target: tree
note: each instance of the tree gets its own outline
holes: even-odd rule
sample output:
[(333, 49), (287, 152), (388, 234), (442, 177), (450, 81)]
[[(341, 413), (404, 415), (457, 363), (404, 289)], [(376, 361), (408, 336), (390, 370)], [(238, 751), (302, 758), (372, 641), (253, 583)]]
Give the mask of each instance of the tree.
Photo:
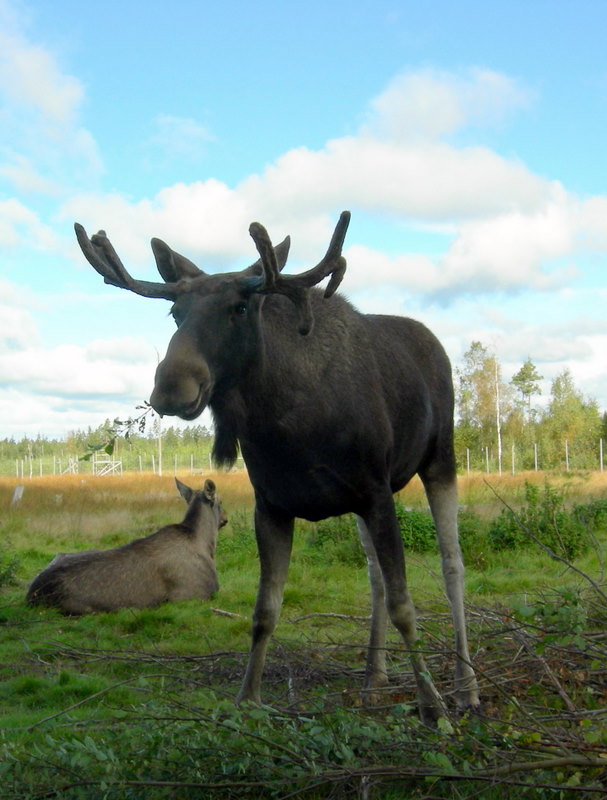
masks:
[(458, 445), (470, 448), (488, 447), (494, 441), (497, 445), (498, 469), (502, 470), (502, 423), (508, 404), (508, 387), (502, 382), (500, 361), (480, 342), (474, 340), (465, 354), (462, 367), (456, 370), (456, 398), (459, 416), (458, 435)]
[(528, 417), (531, 415), (531, 397), (535, 394), (542, 394), (539, 383), (544, 377), (538, 373), (537, 369), (529, 357), (518, 372), (513, 376), (511, 383), (521, 394), (522, 403), (526, 406)]
[(548, 437), (548, 445), (552, 452), (552, 461), (555, 466), (562, 461), (566, 445), (573, 465), (578, 468), (596, 468), (597, 444), (601, 434), (602, 422), (596, 399), (586, 398), (575, 386), (570, 369), (565, 369), (552, 381), (551, 400), (545, 415), (543, 427)]

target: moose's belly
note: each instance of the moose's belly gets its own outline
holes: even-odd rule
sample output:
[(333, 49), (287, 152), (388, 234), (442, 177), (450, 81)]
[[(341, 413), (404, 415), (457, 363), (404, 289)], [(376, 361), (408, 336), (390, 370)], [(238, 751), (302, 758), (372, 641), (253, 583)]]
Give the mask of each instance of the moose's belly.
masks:
[(303, 463), (293, 454), (292, 460), (284, 459), (277, 463), (261, 463), (254, 458), (247, 459), (246, 453), (245, 458), (250, 478), (257, 495), (270, 505), (291, 516), (314, 521), (350, 512), (361, 513), (368, 504), (372, 489), (368, 474), (353, 462), (347, 467), (322, 461)]

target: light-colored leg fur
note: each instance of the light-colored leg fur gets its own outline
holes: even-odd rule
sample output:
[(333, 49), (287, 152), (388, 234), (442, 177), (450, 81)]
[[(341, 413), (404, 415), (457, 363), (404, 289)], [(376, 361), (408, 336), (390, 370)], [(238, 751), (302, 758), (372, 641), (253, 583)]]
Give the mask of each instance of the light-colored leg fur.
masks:
[(385, 646), (387, 619), (388, 618), (385, 600), (384, 584), (378, 559), (370, 534), (362, 518), (356, 517), (360, 540), (366, 556), (371, 595), (371, 618), (369, 644), (367, 654), (365, 680), (364, 688), (368, 690), (385, 687), (388, 683)]
[(387, 611), (390, 619), (399, 632), (408, 651), (417, 687), (417, 693), (420, 717), (424, 723), (433, 725), (438, 718), (447, 716), (446, 707), (431, 678), (423, 657), (417, 645), (416, 616), (414, 606), (406, 587), (404, 552), (391, 491), (387, 488), (384, 494), (379, 493), (373, 506), (364, 518), (364, 522), (374, 546), (383, 577)]
[(466, 628), (464, 601), (464, 567), (458, 539), (457, 521), (458, 505), (456, 481), (447, 484), (426, 480), (424, 485), (436, 527), (447, 597), (450, 603), (455, 635), (455, 651), (457, 656), (455, 670), (455, 693), (457, 705), (461, 710), (479, 707), (479, 692), (469, 653)]

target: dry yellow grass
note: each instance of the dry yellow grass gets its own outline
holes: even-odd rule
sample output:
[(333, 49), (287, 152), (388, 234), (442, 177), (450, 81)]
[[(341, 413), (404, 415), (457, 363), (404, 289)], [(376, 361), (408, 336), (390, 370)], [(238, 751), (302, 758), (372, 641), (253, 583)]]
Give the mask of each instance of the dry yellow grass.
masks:
[[(587, 472), (553, 473), (529, 471), (514, 475), (508, 474), (499, 475), (495, 474), (473, 473), (468, 476), (460, 476), (458, 482), (460, 505), (471, 507), (480, 514), (490, 514), (497, 513), (503, 505), (503, 501), (515, 505), (522, 503), (524, 499), (526, 482), (543, 487), (545, 481), (562, 490), (567, 501), (575, 502), (595, 499), (607, 494), (607, 472)], [(418, 506), (426, 506), (426, 501), (421, 481), (416, 476), (406, 488), (398, 494), (405, 505)]]
[[(0, 478), (0, 508), (7, 510), (12, 523), (4, 532), (12, 547), (28, 549), (34, 542), (46, 552), (70, 551), (87, 547), (110, 547), (150, 533), (166, 524), (178, 521), (184, 512), (183, 500), (178, 496), (172, 473), (161, 477), (150, 473), (132, 472), (121, 476), (85, 477), (74, 475), (37, 477), (23, 481), (16, 478)], [(477, 473), (459, 478), (460, 503), (486, 518), (496, 516), (505, 502), (516, 507), (524, 503), (526, 481), (541, 485), (546, 481), (561, 488), (569, 502), (584, 502), (607, 494), (607, 472), (556, 474), (530, 472), (517, 475), (488, 475)], [(187, 471), (179, 474), (180, 479), (194, 487), (201, 486), (206, 477), (214, 478), (229, 518), (252, 509), (254, 501), (252, 489), (246, 471), (212, 472), (192, 476)], [(399, 494), (404, 505), (423, 508), (427, 503), (420, 479), (416, 478)], [(25, 487), (22, 501), (11, 510), (11, 500), (17, 484)]]
[[(148, 535), (166, 524), (179, 521), (183, 515), (185, 506), (176, 489), (173, 474), (160, 477), (151, 473), (126, 473), (121, 476), (85, 477), (71, 475), (39, 477), (21, 481), (15, 478), (0, 478), (0, 508), (7, 509), (11, 524), (8, 531), (11, 547), (27, 550), (34, 542), (50, 554), (82, 549), (83, 543), (90, 548), (103, 548), (120, 544), (137, 537)], [(194, 488), (201, 487), (205, 478), (212, 477), (216, 483), (228, 514), (253, 506), (253, 492), (245, 472), (209, 473), (193, 476), (184, 473), (177, 477)], [(25, 486), (22, 500), (11, 508), (14, 489), (19, 485)]]
[[(111, 507), (130, 505), (139, 508), (161, 508), (177, 498), (173, 474), (158, 476), (152, 473), (131, 472), (118, 476), (97, 477), (72, 475), (36, 477), (24, 480), (13, 477), (0, 477), (0, 507), (6, 509), (10, 506), (15, 486), (20, 485), (26, 487), (21, 506), (42, 511), (79, 508), (107, 510)], [(569, 499), (592, 498), (607, 494), (607, 472), (561, 473), (525, 472), (514, 476), (478, 473), (459, 477), (459, 496), (462, 505), (483, 506), (499, 505), (499, 496), (511, 503), (523, 498), (526, 481), (543, 486), (545, 481), (562, 489)], [(246, 471), (208, 472), (203, 475), (191, 475), (187, 472), (178, 473), (179, 479), (194, 487), (201, 486), (204, 479), (210, 477), (216, 482), (226, 508), (240, 509), (253, 506), (253, 491)], [(398, 496), (407, 505), (425, 505), (426, 501), (421, 482), (416, 476)]]

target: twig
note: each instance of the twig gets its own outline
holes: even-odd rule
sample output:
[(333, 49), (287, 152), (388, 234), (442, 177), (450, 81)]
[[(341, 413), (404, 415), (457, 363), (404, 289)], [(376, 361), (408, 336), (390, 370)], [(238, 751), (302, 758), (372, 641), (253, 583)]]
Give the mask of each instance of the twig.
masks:
[(237, 613), (224, 610), (217, 608), (212, 607), (210, 610), (215, 613), (219, 615), (228, 617), (233, 618), (246, 619), (243, 615)]
[(310, 618), (331, 618), (349, 621), (355, 621), (370, 622), (370, 616), (364, 616), (346, 615), (337, 613), (325, 612), (315, 612), (296, 617), (288, 621), (291, 623), (297, 623)]

